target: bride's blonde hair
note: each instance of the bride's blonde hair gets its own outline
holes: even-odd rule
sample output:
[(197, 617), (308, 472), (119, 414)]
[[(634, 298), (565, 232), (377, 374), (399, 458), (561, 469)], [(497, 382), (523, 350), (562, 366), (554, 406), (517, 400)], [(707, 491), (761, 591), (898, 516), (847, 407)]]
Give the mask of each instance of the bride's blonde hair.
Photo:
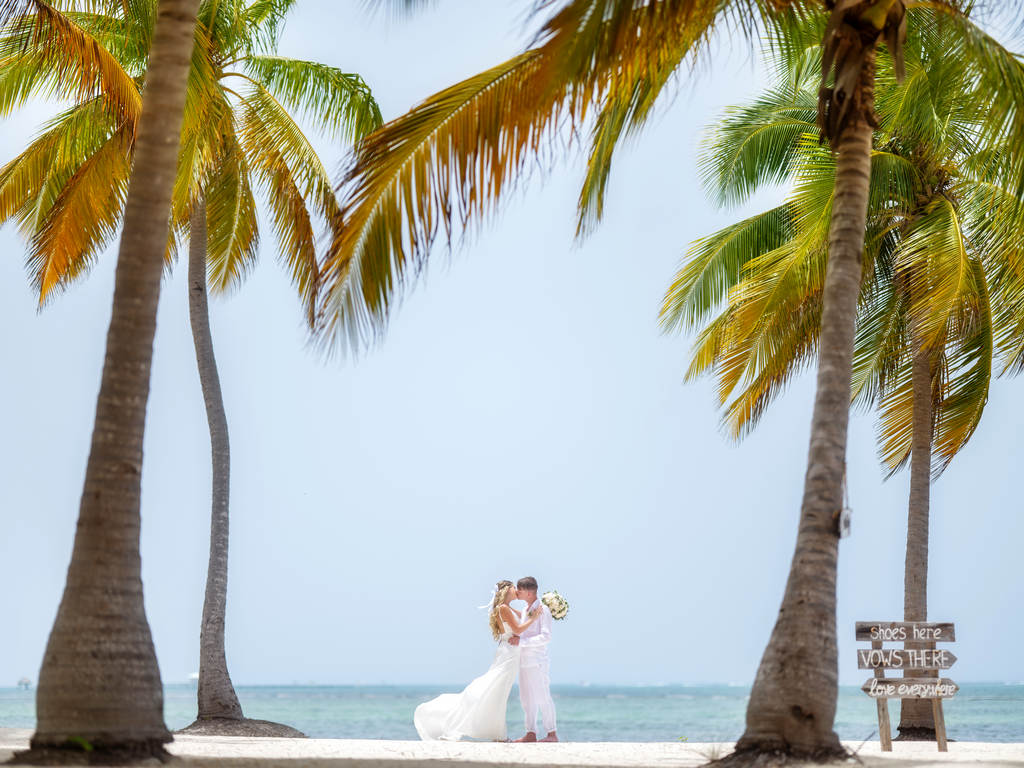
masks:
[(508, 580), (500, 580), (495, 586), (495, 593), (493, 598), (489, 615), (489, 623), (494, 639), (498, 640), (504, 632), (504, 625), (499, 612), (500, 606), (504, 604), (506, 598), (509, 590), (513, 588), (513, 583)]

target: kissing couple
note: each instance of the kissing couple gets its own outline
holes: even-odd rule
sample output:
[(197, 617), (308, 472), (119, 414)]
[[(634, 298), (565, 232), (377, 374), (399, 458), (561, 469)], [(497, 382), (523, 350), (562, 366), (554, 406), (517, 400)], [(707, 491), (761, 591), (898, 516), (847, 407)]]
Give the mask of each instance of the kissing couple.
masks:
[[(538, 585), (534, 577), (523, 577), (515, 585), (509, 580), (498, 581), (489, 607), (489, 626), (498, 646), (493, 662), (487, 672), (475, 679), (460, 693), (443, 694), (418, 706), (414, 714), (414, 723), (421, 740), (459, 740), (463, 738), (498, 741), (507, 741), (506, 711), (509, 694), (518, 672), (521, 703), (525, 717), (526, 734), (515, 742), (557, 742), (555, 706), (550, 691), (548, 646), (551, 638), (552, 619), (551, 610), (537, 597)], [(509, 605), (516, 599), (525, 601), (527, 606), (521, 614)], [(541, 716), (544, 738), (537, 739), (537, 715)]]

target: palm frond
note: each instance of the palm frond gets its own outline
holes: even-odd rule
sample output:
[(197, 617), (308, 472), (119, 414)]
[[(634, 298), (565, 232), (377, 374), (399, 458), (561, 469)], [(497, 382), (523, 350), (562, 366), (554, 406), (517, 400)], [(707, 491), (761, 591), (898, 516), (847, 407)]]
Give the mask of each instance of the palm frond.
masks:
[(923, 346), (931, 358), (933, 414), (933, 467), (936, 475), (941, 473), (970, 438), (981, 419), (992, 374), (993, 328), (988, 289), (982, 261), (970, 253), (963, 232), (950, 232), (962, 225), (948, 197), (933, 201), (918, 218), (914, 219), (896, 251), (899, 286), (909, 306), (904, 323), (906, 336), (901, 346), (891, 351), (895, 374), (885, 383), (879, 422), (880, 457), (892, 474), (907, 464), (912, 453), (914, 400), (911, 347)]
[(752, 259), (779, 248), (795, 236), (792, 208), (788, 203), (756, 215), (699, 240), (691, 245), (675, 278), (664, 299), (660, 314), (661, 327), (666, 332), (681, 331), (702, 322), (713, 309), (726, 299), (729, 291), (740, 282), (744, 266)]
[[(634, 83), (646, 80), (660, 82), (663, 70), (676, 70), (684, 59), (695, 54), (709, 41), (714, 24), (733, 24), (749, 31), (758, 15), (755, 3), (741, 0), (668, 0), (638, 3), (633, 0), (570, 0), (545, 23), (537, 37), (547, 53), (545, 62), (553, 82), (572, 83), (584, 91), (598, 93), (609, 91), (630, 92)], [(552, 2), (542, 2), (541, 7), (550, 6)]]
[(366, 10), (371, 13), (375, 13), (382, 12), (391, 14), (398, 17), (409, 15), (424, 8), (428, 8), (434, 6), (438, 0), (361, 0), (361, 3)]
[(33, 284), (38, 291), (41, 305), (47, 301), (55, 289), (62, 288), (90, 267), (95, 257), (113, 239), (119, 225), (127, 191), (129, 173), (128, 152), (131, 135), (127, 129), (123, 128), (116, 132), (87, 160), (61, 189), (32, 243), (28, 263), (29, 270), (34, 275)]
[(172, 197), (172, 222), (184, 232), (190, 232), (192, 210), (195, 203), (204, 197), (206, 186), (224, 160), (225, 155), (235, 150), (237, 125), (233, 106), (228, 100), (228, 95), (213, 75), (212, 51), (205, 46), (197, 46), (193, 53), (193, 63), (198, 59), (204, 60), (204, 65), (193, 68), (186, 94), (186, 106), (181, 135), (178, 160)]
[(283, 259), (290, 271), (292, 279), (302, 299), (309, 321), (313, 322), (320, 284), (319, 265), (317, 261), (313, 213), (318, 213), (329, 227), (331, 236), (337, 236), (340, 230), (341, 214), (330, 180), (317, 155), (301, 130), (281, 104), (266, 89), (258, 88), (246, 96), (241, 107), (239, 130), (239, 140), (250, 168), (266, 191)]
[(817, 140), (817, 92), (806, 87), (796, 91), (787, 86), (771, 90), (748, 106), (728, 109), (707, 136), (701, 149), (700, 170), (704, 186), (718, 205), (732, 205), (742, 203), (759, 187), (768, 183), (782, 183), (790, 177), (806, 150), (813, 145), (805, 139)]
[(214, 291), (225, 292), (238, 285), (255, 263), (259, 239), (256, 203), (250, 183), (250, 170), (240, 146), (234, 144), (231, 151), (224, 152), (222, 161), (204, 188), (204, 198), (207, 216), (207, 249), (209, 284)]
[(718, 315), (710, 320), (698, 333), (692, 349), (691, 360), (683, 381), (691, 382), (713, 371), (727, 345), (730, 341), (733, 318), (733, 309), (732, 305), (726, 305)]
[[(78, 10), (68, 10), (62, 11), (65, 17), (89, 35), (118, 62), (128, 75), (138, 82), (143, 80), (149, 52), (151, 32), (143, 32), (141, 27), (152, 23), (151, 15), (155, 5), (151, 3), (140, 3), (135, 0), (124, 3), (126, 10), (122, 12), (89, 12)], [(142, 12), (141, 18), (135, 14)]]
[(890, 390), (890, 382), (894, 381), (909, 344), (907, 321), (909, 299), (906, 292), (898, 282), (894, 264), (894, 251), (899, 247), (899, 233), (895, 230), (888, 230), (867, 243), (872, 253), (872, 274), (864, 276), (867, 288), (863, 293), (858, 312), (852, 370), (852, 402), (865, 409), (875, 407), (884, 393)]
[(966, 226), (983, 257), (993, 309), (993, 323), (994, 341), (1005, 372), (1015, 374), (1024, 371), (1024, 243), (1019, 235), (1024, 229), (1024, 208), (1012, 191), (1001, 186), (999, 179), (983, 157), (979, 167), (973, 167), (954, 190)]
[(901, 154), (884, 149), (879, 149), (872, 152), (871, 161), (871, 178), (869, 190), (869, 209), (873, 212), (876, 224), (882, 218), (890, 220), (894, 217), (907, 217), (917, 204), (919, 197), (923, 192), (925, 180), (921, 178), (921, 170), (910, 160)]
[(823, 289), (815, 285), (799, 296), (799, 300), (791, 303), (784, 310), (771, 315), (759, 333), (764, 342), (757, 350), (757, 356), (748, 367), (747, 383), (741, 392), (729, 402), (723, 415), (723, 423), (728, 434), (734, 439), (740, 439), (752, 431), (775, 399), (783, 393), (793, 378), (809, 368), (815, 360), (820, 329)]
[(295, 6), (298, 0), (254, 0), (246, 6), (243, 15), (243, 25), (249, 32), (244, 44), (246, 53), (250, 56), (263, 52), (276, 50), (286, 16)]
[(621, 141), (635, 135), (649, 118), (655, 105), (675, 71), (668, 66), (655, 74), (659, 79), (655, 81), (646, 77), (632, 84), (631, 88), (607, 93), (594, 124), (590, 141), (591, 149), (588, 160), (586, 174), (578, 202), (577, 237), (582, 237), (594, 230), (603, 217), (605, 193), (610, 175), (613, 156)]
[(489, 213), (527, 166), (557, 134), (564, 94), (552, 93), (541, 74), (540, 54), (534, 49), (440, 92), (366, 138), (357, 149), (354, 161), (342, 182), (346, 228), (332, 242), (323, 264), (324, 283), (320, 336), (326, 344), (357, 350), (377, 337), (386, 324), (390, 308), (411, 277), (422, 269), (439, 228), (443, 228), (450, 241), (454, 227)]
[(980, 422), (987, 400), (993, 372), (993, 315), (983, 266), (980, 260), (972, 258), (970, 263), (974, 274), (973, 284), (977, 286), (976, 294), (962, 305), (954, 320), (955, 325), (950, 334), (953, 341), (946, 354), (947, 376), (936, 426), (934, 449), (934, 472), (936, 476), (945, 470), (953, 459), (972, 437)]
[(29, 240), (34, 236), (63, 186), (77, 172), (81, 165), (103, 145), (112, 133), (109, 117), (100, 98), (95, 98), (64, 111), (46, 125), (41, 133), (17, 156), (0, 169), (0, 223), (16, 218), (23, 233)]
[(91, 35), (50, 5), (37, 0), (32, 3), (33, 13), (13, 19), (5, 29), (6, 34), (0, 41), (0, 115), (4, 115), (21, 106), (33, 95), (64, 98), (77, 102), (99, 96), (107, 102), (116, 121), (136, 123), (141, 109), (141, 96), (138, 84), (125, 71), (117, 60)]
[[(877, 426), (879, 459), (886, 468), (890, 477), (909, 464), (912, 454), (914, 431), (914, 413), (916, 405), (913, 384), (913, 356), (905, 347), (901, 352), (895, 372), (879, 404), (879, 416)], [(933, 402), (933, 411), (940, 399), (941, 381), (944, 362), (941, 351), (929, 353), (932, 375), (932, 384), (930, 396)]]
[(734, 390), (744, 379), (754, 377), (764, 360), (771, 356), (773, 326), (786, 312), (793, 312), (822, 290), (826, 260), (827, 226), (802, 233), (778, 249), (752, 260), (746, 267), (747, 278), (736, 287), (730, 300), (733, 305), (733, 327), (731, 343), (725, 350), (716, 368), (720, 403), (726, 403)]
[(337, 68), (318, 63), (275, 56), (254, 56), (245, 58), (244, 65), (248, 74), (290, 110), (306, 114), (333, 137), (355, 142), (380, 127), (383, 122), (379, 107), (369, 87), (358, 74), (344, 72)]
[[(949, 40), (955, 39), (963, 52), (959, 62), (967, 77), (972, 77), (976, 90), (987, 98), (987, 119), (982, 123), (979, 143), (993, 145), (1019, 141), (1019, 137), (1024, 134), (1024, 66), (1020, 57), (1010, 51), (961, 13), (947, 13), (940, 18), (941, 32)], [(1007, 186), (1020, 198), (1024, 193), (1024, 153), (1015, 152), (1007, 156), (1006, 172), (1010, 180)]]
[(924, 347), (938, 349), (944, 345), (949, 323), (964, 301), (980, 289), (975, 282), (976, 274), (972, 266), (965, 232), (958, 212), (951, 199), (942, 194), (931, 201), (905, 234), (897, 255), (897, 263), (907, 276), (907, 291), (913, 298), (910, 313), (915, 335)]

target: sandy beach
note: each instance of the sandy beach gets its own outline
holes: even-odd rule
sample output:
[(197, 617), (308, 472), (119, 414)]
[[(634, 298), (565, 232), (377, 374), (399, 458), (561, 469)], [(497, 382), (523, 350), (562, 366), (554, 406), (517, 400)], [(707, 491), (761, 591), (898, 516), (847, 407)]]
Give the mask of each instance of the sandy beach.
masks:
[[(311, 739), (259, 739), (182, 736), (169, 745), (169, 751), (187, 764), (231, 768), (286, 766), (393, 768), (428, 762), (437, 768), (450, 765), (465, 768), (476, 766), (544, 766), (600, 768), (631, 768), (643, 766), (700, 766), (715, 757), (725, 755), (733, 745), (728, 743), (565, 743), (550, 745), (363, 740)], [(948, 754), (937, 753), (934, 743), (897, 743), (892, 754), (883, 754), (877, 742), (859, 743), (845, 742), (867, 766), (911, 766), (921, 768), (951, 764), (975, 764), (1024, 768), (1024, 743), (951, 742)], [(9, 759), (13, 751), (26, 749), (31, 732), (23, 729), (0, 729), (0, 762)]]

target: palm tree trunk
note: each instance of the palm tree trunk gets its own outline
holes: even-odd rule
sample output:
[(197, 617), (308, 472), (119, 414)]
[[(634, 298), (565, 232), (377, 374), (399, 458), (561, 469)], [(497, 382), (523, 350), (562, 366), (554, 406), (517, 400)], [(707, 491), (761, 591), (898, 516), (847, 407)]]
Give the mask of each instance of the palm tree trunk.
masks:
[(169, 218), (198, 0), (160, 0), (152, 53), (147, 70), (136, 154), (128, 192), (116, 274), (113, 310), (78, 523), (66, 585), (45, 652), (37, 692), (37, 724), (30, 751), (18, 760), (40, 760), (60, 749), (89, 749), (95, 758), (109, 753), (166, 757), (162, 744), (172, 740), (163, 720), (163, 692), (152, 639), (144, 609), (140, 553), (140, 491), (145, 420), (160, 284), (168, 238)]
[[(912, 363), (913, 411), (913, 427), (911, 465), (911, 483), (908, 510), (908, 526), (905, 565), (904, 600), (904, 621), (927, 621), (927, 585), (932, 438), (933, 432), (933, 412), (931, 367), (929, 351), (919, 346)], [(935, 727), (931, 700), (924, 699), (906, 699), (901, 701), (899, 738), (903, 740), (935, 740)], [(905, 676), (930, 677), (930, 673), (906, 670)], [(906, 643), (907, 648), (923, 648), (921, 644)]]
[(205, 203), (200, 201), (195, 207), (191, 220), (188, 279), (190, 321), (210, 433), (212, 466), (212, 503), (210, 549), (201, 631), (198, 691), (198, 719), (241, 719), (243, 714), (227, 668), (225, 649), (225, 623), (228, 569), (230, 462), (228, 427), (213, 347), (207, 296), (207, 224)]
[[(747, 709), (746, 730), (736, 747), (738, 756), (748, 752), (780, 751), (799, 756), (826, 756), (843, 752), (833, 727), (838, 689), (838, 668), (836, 630), (836, 582), (838, 543), (837, 516), (841, 506), (851, 388), (853, 342), (863, 254), (870, 172), (872, 128), (863, 115), (850, 121), (841, 131), (837, 147), (837, 165), (830, 234), (828, 270), (824, 289), (817, 388), (812, 420), (808, 463), (796, 547), (780, 612), (758, 670)], [(874, 51), (870, 50), (861, 75), (862, 97), (869, 111), (873, 103)]]

